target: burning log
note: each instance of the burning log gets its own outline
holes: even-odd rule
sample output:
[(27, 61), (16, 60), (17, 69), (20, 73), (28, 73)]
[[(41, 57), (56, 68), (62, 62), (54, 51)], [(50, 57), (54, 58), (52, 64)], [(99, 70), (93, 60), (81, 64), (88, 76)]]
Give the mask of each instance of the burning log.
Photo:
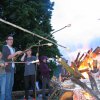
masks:
[(92, 52), (97, 55), (100, 54), (100, 47), (98, 47)]
[[(92, 71), (90, 72), (88, 72), (89, 78), (91, 85), (91, 86), (93, 90), (94, 91), (95, 91), (100, 94), (100, 93), (97, 86), (96, 82), (93, 76), (92, 77), (92, 72), (96, 72), (95, 73), (99, 71), (97, 68), (97, 60), (93, 60), (93, 67), (94, 67)], [(91, 67), (90, 63), (89, 66)]]
[(92, 96), (96, 98), (96, 100), (100, 100), (100, 99), (95, 92), (84, 83), (77, 79), (73, 77), (71, 77), (71, 80), (75, 83), (77, 84), (82, 88), (88, 93)]
[[(76, 67), (79, 68), (79, 67), (84, 61), (86, 57), (87, 56), (84, 57), (84, 52), (80, 57), (79, 56), (79, 52), (77, 57), (79, 58), (77, 58), (75, 59), (78, 59), (74, 61), (76, 62), (74, 62)], [(84, 58), (84, 60), (82, 60), (83, 56)]]
[(92, 64), (88, 63), (89, 68), (92, 69), (91, 65)]
[(79, 59), (80, 62), (83, 57), (84, 55), (84, 52)]
[[(81, 71), (79, 72), (83, 74), (87, 74), (86, 77), (87, 79), (88, 75), (88, 74), (84, 72), (88, 72), (91, 67), (92, 61), (93, 61), (91, 57), (92, 55), (92, 49), (88, 50), (88, 52), (86, 53), (85, 57), (84, 54), (79, 58), (82, 59), (82, 57), (84, 56), (84, 58), (83, 59), (84, 60), (79, 61), (79, 63), (78, 70)], [(90, 65), (90, 63), (91, 63), (91, 64)]]
[(78, 68), (80, 65), (81, 61), (80, 61), (84, 55), (84, 53), (79, 59), (80, 53), (81, 52), (79, 52), (74, 62), (75, 66)]
[(90, 70), (88, 68), (84, 68), (86, 69), (79, 70), (80, 73), (87, 72)]
[(84, 78), (84, 76), (76, 69), (77, 70), (72, 69), (75, 67), (71, 68), (66, 62), (66, 61), (60, 58), (58, 58), (58, 60), (61, 64), (66, 70), (66, 71), (70, 73), (70, 76), (74, 76), (76, 78), (82, 78), (80, 77)]
[[(100, 99), (97, 95), (95, 91), (94, 91), (90, 88), (84, 83), (79, 80), (80, 78), (84, 78), (84, 77), (78, 70), (76, 66), (75, 62), (72, 62), (72, 66), (73, 64), (72, 69), (66, 62), (65, 60), (64, 62), (64, 60), (60, 58), (59, 61), (64, 68), (70, 73), (71, 77), (70, 78), (72, 81), (73, 82), (77, 84), (82, 88), (88, 93), (95, 98), (97, 99), (95, 100), (100, 100)], [(92, 79), (91, 77), (90, 81)]]
[(93, 77), (90, 72), (88, 72), (89, 78), (91, 85), (93, 91), (95, 91), (100, 94), (100, 93), (97, 86), (95, 79)]
[(78, 54), (75, 60), (75, 62), (77, 62), (80, 55), (80, 52), (78, 52)]
[(90, 57), (88, 56), (92, 53), (93, 49), (92, 48), (89, 50), (88, 51), (86, 54), (86, 57)]
[(84, 79), (86, 78), (79, 72), (81, 71), (78, 71), (78, 69), (75, 64), (76, 63), (72, 62), (73, 66), (74, 69), (76, 73)]

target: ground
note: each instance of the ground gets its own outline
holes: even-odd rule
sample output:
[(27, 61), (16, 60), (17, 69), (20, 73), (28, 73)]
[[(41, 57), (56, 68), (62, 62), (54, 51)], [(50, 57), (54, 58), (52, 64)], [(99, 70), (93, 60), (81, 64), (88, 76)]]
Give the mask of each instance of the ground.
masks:
[[(42, 100), (42, 97), (40, 96), (38, 96), (36, 100)], [(24, 100), (24, 97), (18, 97), (20, 98), (15, 100)], [(32, 100), (32, 97), (29, 96), (29, 100)]]

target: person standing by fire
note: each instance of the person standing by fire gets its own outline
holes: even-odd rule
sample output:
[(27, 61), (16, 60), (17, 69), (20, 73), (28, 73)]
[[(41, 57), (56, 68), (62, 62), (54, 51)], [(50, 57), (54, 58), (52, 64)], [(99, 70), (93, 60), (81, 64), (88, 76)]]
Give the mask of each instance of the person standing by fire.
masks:
[(41, 74), (42, 80), (42, 88), (43, 92), (42, 90), (42, 96), (43, 100), (47, 100), (46, 97), (46, 91), (45, 91), (47, 84), (50, 89), (50, 83), (49, 85), (50, 81), (50, 71), (51, 71), (48, 66), (47, 63), (47, 56), (41, 56), (39, 60), (40, 60), (40, 65), (39, 66)]
[(6, 73), (6, 84), (7, 82), (6, 87), (6, 99), (4, 100), (12, 100), (12, 91), (14, 83), (14, 79), (15, 67), (14, 59), (16, 56), (21, 54), (22, 52), (23, 51), (19, 51), (15, 52), (15, 49), (13, 47), (13, 37), (14, 36), (10, 35), (6, 37), (6, 45), (4, 45), (2, 49), (3, 59), (5, 62), (13, 62), (11, 63), (7, 63), (9, 64), (5, 67)]
[(36, 57), (34, 56), (32, 56), (32, 50), (30, 49), (25, 53), (24, 54), (21, 59), (21, 61), (23, 61), (27, 62), (25, 65), (24, 77), (25, 85), (25, 99), (23, 100), (28, 100), (29, 92), (28, 92), (30, 84), (29, 86), (29, 84), (30, 82), (32, 87), (33, 93), (33, 100), (36, 100), (35, 93), (35, 79), (36, 75), (35, 77), (36, 72), (36, 68), (35, 64), (29, 62), (37, 60), (36, 59)]

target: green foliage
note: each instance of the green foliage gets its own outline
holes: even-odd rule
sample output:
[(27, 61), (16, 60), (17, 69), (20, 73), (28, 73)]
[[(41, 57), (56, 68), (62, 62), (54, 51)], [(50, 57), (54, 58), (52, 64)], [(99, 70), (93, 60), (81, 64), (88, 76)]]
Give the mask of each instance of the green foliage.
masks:
[[(3, 8), (0, 11), (0, 17), (10, 22), (27, 29), (35, 33), (45, 37), (48, 35), (50, 35), (49, 39), (55, 42), (56, 42), (51, 33), (50, 32), (52, 31), (52, 27), (50, 22), (51, 20), (52, 13), (54, 2), (50, 2), (50, 0), (0, 0), (0, 8)], [(4, 44), (6, 36), (11, 33), (14, 34), (14, 48), (15, 46), (17, 50), (26, 50), (24, 49), (28, 46), (26, 45), (32, 45), (38, 43), (40, 39), (36, 37), (22, 31), (5, 24), (1, 22), (0, 23), (0, 49), (1, 49), (3, 44)], [(59, 51), (57, 47), (58, 46), (53, 45), (52, 47), (48, 47), (46, 46), (40, 47), (40, 55), (47, 55), (49, 57), (55, 57), (56, 55), (60, 55)], [(15, 87), (15, 89), (22, 89), (23, 87), (24, 86), (20, 84), (23, 84), (23, 74), (24, 70), (23, 69), (23, 65), (19, 65), (18, 63), (17, 68), (17, 73), (20, 73), (15, 75), (15, 86), (16, 86), (16, 83), (19, 83), (20, 85), (17, 84), (19, 86)], [(33, 47), (33, 54), (36, 55), (37, 49), (37, 47)], [(46, 41), (44, 41), (40, 44), (47, 43), (47, 41)]]
[(53, 75), (55, 70), (57, 69), (57, 66), (55, 62), (54, 61), (50, 61), (50, 63), (48, 63), (49, 68), (51, 69), (50, 74), (51, 79)]
[[(4, 0), (1, 1), (3, 12), (2, 18), (6, 19), (8, 21), (20, 26), (29, 30), (35, 33), (45, 37), (50, 34), (51, 30), (52, 32), (52, 27), (50, 23), (54, 3), (49, 0)], [(14, 37), (15, 39), (14, 46), (18, 48), (19, 50), (19, 45), (21, 45), (21, 48), (22, 50), (25, 49), (27, 44), (33, 44), (38, 43), (38, 42), (40, 39), (34, 36), (34, 37), (31, 35), (23, 32), (17, 29), (10, 26), (4, 24), (0, 22), (0, 32), (1, 36), (0, 40), (3, 41), (4, 41), (5, 37), (10, 33), (15, 33)], [(48, 47), (42, 47), (42, 50), (41, 52), (43, 55), (42, 51), (45, 51), (45, 54), (51, 56), (59, 55), (60, 54), (58, 48), (57, 50), (57, 46), (54, 46), (48, 49)], [(56, 42), (53, 37), (52, 35), (48, 38), (51, 40), (55, 42)], [(43, 41), (42, 43), (47, 43), (47, 41)], [(49, 52), (51, 54), (48, 54), (48, 50)]]

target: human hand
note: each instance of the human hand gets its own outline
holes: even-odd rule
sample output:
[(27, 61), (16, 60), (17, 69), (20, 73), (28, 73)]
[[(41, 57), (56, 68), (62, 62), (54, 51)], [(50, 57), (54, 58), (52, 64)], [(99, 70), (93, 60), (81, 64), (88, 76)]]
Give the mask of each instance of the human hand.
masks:
[(0, 67), (3, 67), (5, 65), (2, 63), (1, 62)]
[(26, 54), (25, 52), (23, 56), (26, 56)]
[(17, 51), (16, 54), (18, 55), (22, 54), (22, 51)]
[(9, 65), (7, 64), (9, 63), (5, 62), (5, 66)]

